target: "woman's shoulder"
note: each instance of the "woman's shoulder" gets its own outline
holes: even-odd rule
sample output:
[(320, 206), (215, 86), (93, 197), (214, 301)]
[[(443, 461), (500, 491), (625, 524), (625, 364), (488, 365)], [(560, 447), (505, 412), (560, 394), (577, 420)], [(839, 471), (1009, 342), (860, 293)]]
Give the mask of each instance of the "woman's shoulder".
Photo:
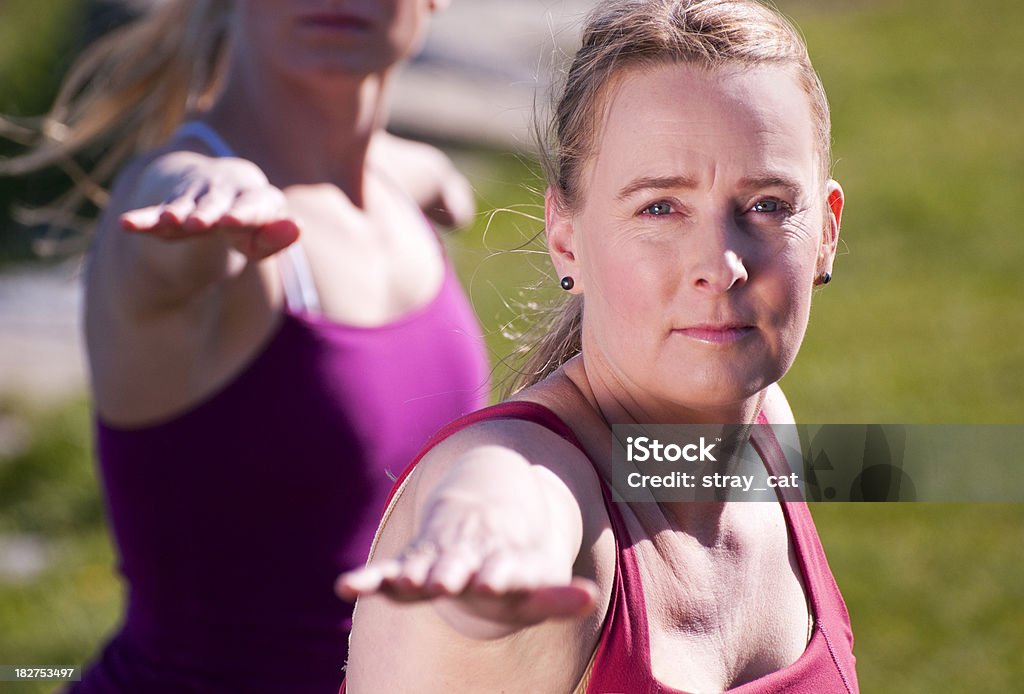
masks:
[(575, 494), (588, 500), (601, 498), (601, 486), (594, 466), (576, 435), (570, 408), (556, 396), (557, 389), (533, 387), (517, 394), (512, 398), (470, 414), (453, 422), (435, 434), (409, 472), (411, 488), (431, 488), (442, 480), (453, 465), (466, 456), (485, 454), (496, 465), (526, 463), (547, 468), (565, 482)]
[(441, 226), (456, 227), (469, 223), (475, 211), (475, 204), (471, 187), (463, 175), (457, 170), (449, 157), (439, 149), (426, 143), (405, 139), (383, 131), (371, 143), (370, 161), (401, 189), (407, 195), (413, 199), (427, 217)]
[(454, 425), (466, 440), (500, 440), (514, 447), (526, 450), (534, 448), (533, 437), (557, 438), (584, 458), (588, 457), (587, 447), (583, 442), (588, 436), (592, 424), (592, 412), (584, 397), (560, 369), (540, 382), (512, 394), (499, 403), (470, 414)]
[(503, 402), (476, 412), (453, 423), (439, 433), (420, 458), (416, 466), (422, 478), (442, 475), (452, 463), (465, 455), (488, 449), (498, 465), (503, 458), (512, 457), (546, 467), (571, 470), (589, 468), (588, 459), (576, 442), (569, 428), (563, 423), (558, 415), (540, 402), (522, 399)]

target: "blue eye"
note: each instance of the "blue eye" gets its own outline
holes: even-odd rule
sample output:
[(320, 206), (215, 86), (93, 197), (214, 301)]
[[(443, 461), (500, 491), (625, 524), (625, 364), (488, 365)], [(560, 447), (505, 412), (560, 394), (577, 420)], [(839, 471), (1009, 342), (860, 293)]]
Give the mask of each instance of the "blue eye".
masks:
[(656, 202), (644, 208), (643, 213), (653, 216), (662, 216), (670, 214), (673, 212), (672, 206), (666, 202)]
[(791, 211), (791, 207), (786, 203), (777, 199), (770, 198), (757, 201), (751, 208), (751, 211), (764, 214), (772, 214)]

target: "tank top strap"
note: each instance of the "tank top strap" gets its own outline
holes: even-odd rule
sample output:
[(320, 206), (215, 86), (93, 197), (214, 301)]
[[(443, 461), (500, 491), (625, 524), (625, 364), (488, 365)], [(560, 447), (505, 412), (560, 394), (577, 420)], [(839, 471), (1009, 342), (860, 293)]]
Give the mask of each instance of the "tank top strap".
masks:
[[(847, 692), (857, 692), (857, 685), (852, 648), (853, 638), (848, 612), (829, 565), (807, 504), (802, 498), (799, 489), (776, 489), (804, 581), (814, 627), (823, 637), (829, 656), (837, 671)], [(770, 474), (788, 474), (790, 469), (782, 448), (770, 426), (759, 426), (754, 428), (751, 440)], [(767, 419), (758, 418), (758, 424), (767, 424)]]
[(299, 243), (293, 243), (276, 256), (277, 263), (282, 282), (287, 308), (292, 313), (305, 313), (318, 314), (322, 311), (319, 297), (307, 256)]
[[(676, 690), (657, 683), (651, 670), (648, 622), (640, 570), (623, 517), (612, 499), (607, 484), (602, 480), (602, 489), (606, 496), (605, 503), (616, 541), (616, 563), (611, 601), (595, 654), (582, 681), (574, 692), (583, 693), (593, 687), (602, 692), (610, 685), (614, 691), (658, 691), (676, 694)], [(852, 639), (844, 604), (828, 566), (812, 520), (805, 503), (786, 499), (779, 493), (779, 499), (804, 579), (812, 620), (827, 646), (827, 657), (836, 669), (846, 691), (855, 693), (855, 677), (849, 655)], [(750, 440), (770, 474), (784, 474), (789, 466), (781, 447), (765, 416), (760, 412)], [(738, 689), (761, 692), (760, 683), (751, 683)], [(841, 629), (845, 624), (847, 632), (834, 637), (831, 631)], [(772, 676), (779, 677), (786, 669)]]
[(197, 120), (189, 120), (182, 123), (174, 133), (173, 139), (193, 138), (202, 141), (216, 157), (230, 157), (235, 156), (232, 149), (222, 137), (207, 123)]
[(395, 499), (399, 495), (407, 480), (422, 458), (432, 449), (448, 438), (462, 430), (481, 422), (504, 419), (514, 419), (532, 422), (552, 431), (582, 451), (584, 450), (574, 433), (555, 413), (540, 404), (528, 401), (507, 401), (495, 405), (483, 408), (455, 420), (441, 428), (427, 440), (420, 452), (396, 479), (395, 484), (387, 501), (387, 505), (391, 506)]
[[(294, 313), (320, 313), (320, 300), (307, 257), (301, 245), (294, 243), (275, 258), (281, 279), (288, 311)], [(235, 157), (234, 151), (222, 137), (208, 124), (199, 120), (189, 120), (182, 123), (175, 131), (173, 139), (193, 138), (200, 141), (217, 157)]]

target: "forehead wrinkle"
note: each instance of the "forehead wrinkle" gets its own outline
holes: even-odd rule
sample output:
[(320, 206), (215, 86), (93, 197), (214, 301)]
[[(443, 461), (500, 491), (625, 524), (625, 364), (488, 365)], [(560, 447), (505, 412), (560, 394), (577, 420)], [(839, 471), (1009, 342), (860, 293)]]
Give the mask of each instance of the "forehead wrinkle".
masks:
[(641, 176), (631, 181), (618, 192), (617, 196), (618, 200), (624, 200), (639, 191), (646, 190), (696, 189), (698, 186), (697, 179), (684, 175), (676, 176)]

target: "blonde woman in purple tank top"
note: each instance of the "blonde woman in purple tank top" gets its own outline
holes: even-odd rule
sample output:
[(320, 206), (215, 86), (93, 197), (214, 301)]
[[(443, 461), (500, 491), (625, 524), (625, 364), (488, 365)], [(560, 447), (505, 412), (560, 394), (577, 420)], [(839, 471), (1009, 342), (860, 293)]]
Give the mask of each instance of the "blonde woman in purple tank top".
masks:
[(337, 574), (363, 564), (392, 478), (438, 426), (485, 403), (488, 375), (479, 328), (430, 222), (451, 226), (468, 222), (474, 205), (469, 185), (440, 151), (384, 132), (395, 68), (419, 48), (431, 16), (448, 0), (167, 0), (94, 46), (72, 70), (34, 149), (2, 165), (9, 175), (53, 165), (98, 141), (109, 146), (93, 174), (101, 180), (120, 169), (98, 226), (86, 276), (85, 325), (95, 407), (99, 463), (127, 592), (125, 621), (75, 690), (79, 692), (330, 692), (342, 679), (351, 609), (331, 589)]
[[(830, 176), (830, 126), (826, 98), (798, 33), (778, 12), (755, 0), (604, 0), (591, 12), (554, 113), (545, 220), (549, 254), (569, 298), (562, 318), (536, 348), (525, 385), (512, 400), (459, 420), (435, 438), (393, 492), (369, 566), (338, 579), (342, 596), (358, 596), (345, 689), (350, 694), (377, 692), (573, 692), (634, 694), (732, 691), (745, 694), (853, 694), (857, 689), (851, 624), (805, 504), (783, 494), (756, 502), (673, 499), (648, 490), (615, 502), (610, 489), (624, 493), (627, 479), (613, 464), (613, 425), (699, 424), (712, 442), (729, 442), (730, 430), (754, 432), (736, 446), (750, 455), (759, 472), (778, 476), (790, 468), (770, 427), (765, 397), (793, 363), (803, 338), (815, 288), (830, 282), (844, 204), (843, 190)], [(661, 470), (686, 470), (680, 461)]]

